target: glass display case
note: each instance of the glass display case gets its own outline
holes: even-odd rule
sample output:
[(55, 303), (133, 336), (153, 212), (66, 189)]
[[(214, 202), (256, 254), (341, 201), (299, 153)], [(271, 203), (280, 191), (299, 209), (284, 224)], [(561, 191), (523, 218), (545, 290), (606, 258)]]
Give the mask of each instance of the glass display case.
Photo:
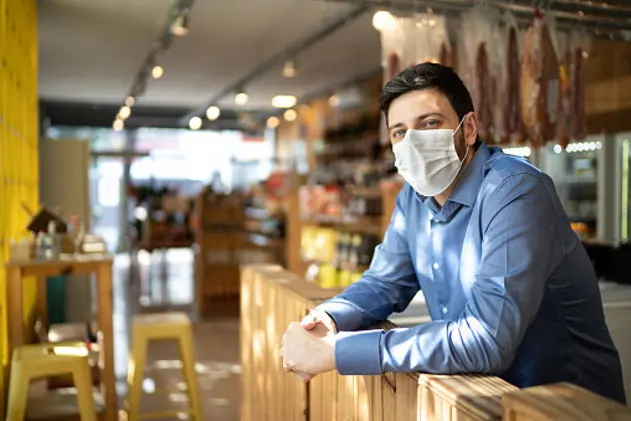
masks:
[(574, 230), (584, 239), (596, 238), (598, 234), (599, 212), (599, 173), (602, 169), (602, 154), (605, 135), (588, 136), (584, 141), (570, 143), (564, 150), (559, 144), (550, 144), (538, 151), (537, 165), (553, 179), (559, 196)]

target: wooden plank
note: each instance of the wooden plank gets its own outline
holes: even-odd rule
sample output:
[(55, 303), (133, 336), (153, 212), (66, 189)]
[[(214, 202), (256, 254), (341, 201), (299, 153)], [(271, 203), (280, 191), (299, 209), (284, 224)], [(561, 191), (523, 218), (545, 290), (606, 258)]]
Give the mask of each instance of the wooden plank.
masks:
[(398, 376), (393, 373), (385, 373), (381, 378), (382, 406), (383, 404), (383, 421), (397, 421), (397, 410), (396, 412), (397, 396), (396, 398)]
[(362, 421), (370, 421), (372, 408), (371, 403), (373, 396), (373, 388), (374, 376), (358, 376), (357, 379), (358, 394), (357, 405), (357, 420)]
[(447, 419), (500, 420), (502, 416), (502, 398), (505, 394), (515, 391), (516, 387), (496, 377), (477, 375), (465, 375), (451, 376), (429, 375), (425, 374), (420, 376), (419, 382), (421, 389), (421, 400), (423, 404), (421, 411), (421, 418), (430, 421)]
[(551, 385), (527, 388), (504, 395), (503, 400), (505, 418), (510, 420), (519, 421), (533, 420), (544, 421), (552, 420), (565, 421), (596, 421), (631, 420), (631, 409), (612, 400), (595, 394), (579, 387), (568, 383), (560, 383)]

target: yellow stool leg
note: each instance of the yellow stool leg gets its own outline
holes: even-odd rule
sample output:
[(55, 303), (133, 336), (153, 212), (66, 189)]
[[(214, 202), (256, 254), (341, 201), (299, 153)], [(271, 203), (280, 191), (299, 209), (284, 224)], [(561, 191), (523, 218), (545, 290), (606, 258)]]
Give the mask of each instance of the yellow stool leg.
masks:
[(202, 421), (202, 412), (197, 373), (195, 370), (195, 365), (196, 361), (194, 349), (194, 344), (192, 335), (192, 331), (190, 328), (180, 336), (178, 340), (183, 367), (183, 373), (188, 389), (189, 400), (195, 421)]
[(142, 336), (138, 335), (134, 335), (132, 342), (132, 351), (130, 356), (130, 360), (128, 368), (128, 392), (127, 396), (128, 402), (128, 419), (131, 421), (138, 420), (142, 395), (142, 390), (143, 374), (146, 360), (147, 340)]
[(77, 400), (81, 421), (97, 421), (94, 399), (92, 378), (88, 362), (86, 357), (83, 364), (78, 362), (72, 370), (73, 380), (77, 393)]
[(28, 397), (28, 392), (30, 380), (18, 364), (13, 364), (11, 372), (9, 390), (7, 414), (6, 421), (24, 421), (26, 414), (27, 403)]

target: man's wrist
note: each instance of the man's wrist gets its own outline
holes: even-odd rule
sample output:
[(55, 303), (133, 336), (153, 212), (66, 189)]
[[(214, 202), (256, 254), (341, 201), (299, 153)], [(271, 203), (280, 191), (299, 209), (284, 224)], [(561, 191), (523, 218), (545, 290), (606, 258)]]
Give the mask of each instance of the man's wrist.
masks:
[(373, 375), (382, 374), (381, 355), (381, 343), (384, 330), (366, 330), (368, 331), (350, 332), (343, 332), (336, 335), (334, 358), (335, 366), (338, 372), (343, 375)]

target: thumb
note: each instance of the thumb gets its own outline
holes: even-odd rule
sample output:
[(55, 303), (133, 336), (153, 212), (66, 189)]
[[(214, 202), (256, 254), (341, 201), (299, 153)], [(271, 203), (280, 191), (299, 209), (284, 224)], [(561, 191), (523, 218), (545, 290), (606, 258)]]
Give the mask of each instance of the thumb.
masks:
[(317, 324), (318, 322), (317, 318), (311, 314), (306, 315), (301, 321), (301, 326), (305, 329), (310, 330), (314, 328)]

